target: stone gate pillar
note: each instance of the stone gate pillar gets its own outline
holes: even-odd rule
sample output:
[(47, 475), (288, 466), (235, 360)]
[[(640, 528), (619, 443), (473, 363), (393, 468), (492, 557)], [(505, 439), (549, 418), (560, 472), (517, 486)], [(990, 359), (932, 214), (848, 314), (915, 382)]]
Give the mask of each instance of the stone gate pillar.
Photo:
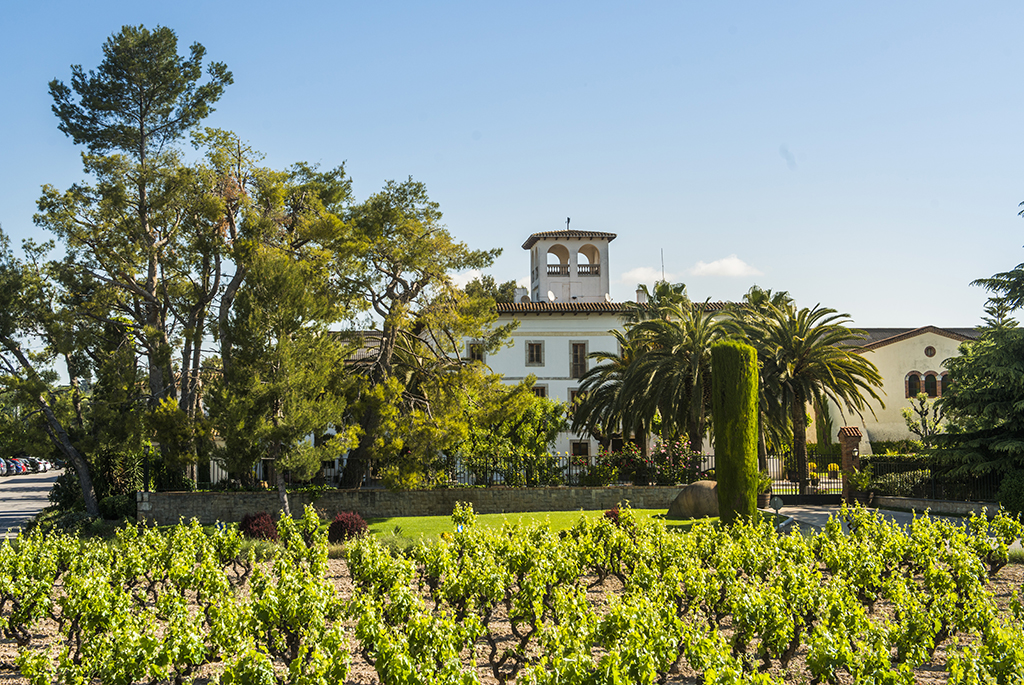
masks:
[(844, 503), (853, 504), (853, 489), (850, 483), (848, 474), (860, 468), (859, 444), (862, 438), (862, 433), (858, 427), (845, 426), (839, 429), (838, 436), (841, 448), (842, 470), (842, 496)]

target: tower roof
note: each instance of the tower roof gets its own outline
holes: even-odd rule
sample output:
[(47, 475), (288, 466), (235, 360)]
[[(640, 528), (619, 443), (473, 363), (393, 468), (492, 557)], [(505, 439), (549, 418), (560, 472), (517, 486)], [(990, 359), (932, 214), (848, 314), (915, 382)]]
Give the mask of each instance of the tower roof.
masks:
[[(602, 301), (598, 302), (586, 302), (572, 301), (570, 302), (531, 302), (499, 303), (495, 304), (495, 312), (501, 315), (546, 314), (610, 313), (621, 314), (627, 312), (629, 308), (622, 303)], [(708, 301), (691, 303), (694, 310), (708, 312), (720, 312), (731, 306), (728, 302), (714, 302)]]
[(557, 231), (549, 231), (532, 234), (523, 245), (523, 249), (529, 250), (535, 244), (540, 240), (552, 238), (589, 239), (595, 238), (608, 240), (610, 243), (617, 235), (613, 233), (573, 230), (561, 230)]

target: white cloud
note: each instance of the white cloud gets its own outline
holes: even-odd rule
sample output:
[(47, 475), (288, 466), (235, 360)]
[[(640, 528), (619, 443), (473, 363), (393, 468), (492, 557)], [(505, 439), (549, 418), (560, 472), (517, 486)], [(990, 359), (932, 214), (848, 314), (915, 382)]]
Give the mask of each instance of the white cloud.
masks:
[(619, 278), (617, 282), (625, 284), (634, 287), (638, 284), (644, 284), (650, 287), (657, 281), (663, 280), (674, 283), (677, 275), (666, 272), (663, 277), (661, 270), (653, 267), (638, 267), (623, 273)]
[(531, 284), (529, 276), (518, 279), (516, 282), (517, 287), (524, 288), (529, 290)]
[(470, 269), (470, 270), (452, 275), (452, 282), (459, 288), (463, 288), (471, 281), (481, 276), (481, 271), (474, 269)]
[(734, 254), (727, 257), (708, 263), (699, 260), (696, 265), (689, 269), (689, 274), (696, 276), (712, 276), (741, 277), (763, 275), (759, 270), (745, 263)]

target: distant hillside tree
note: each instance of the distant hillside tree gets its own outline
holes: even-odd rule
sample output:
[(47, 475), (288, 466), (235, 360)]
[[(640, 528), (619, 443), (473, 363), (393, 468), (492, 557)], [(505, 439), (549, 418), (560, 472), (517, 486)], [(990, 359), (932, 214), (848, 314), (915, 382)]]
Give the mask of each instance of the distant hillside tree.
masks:
[(498, 284), (491, 275), (486, 274), (474, 279), (467, 284), (464, 289), (467, 296), (473, 298), (490, 297), (497, 303), (513, 303), (517, 286), (515, 281), (508, 281)]

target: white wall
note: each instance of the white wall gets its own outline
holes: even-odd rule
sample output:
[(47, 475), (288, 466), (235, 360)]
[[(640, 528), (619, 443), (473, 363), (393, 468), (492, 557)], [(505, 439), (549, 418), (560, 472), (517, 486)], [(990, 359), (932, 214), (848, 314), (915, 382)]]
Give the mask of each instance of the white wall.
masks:
[[(868, 441), (907, 439), (917, 437), (907, 429), (901, 410), (910, 407), (910, 399), (906, 397), (905, 379), (908, 373), (915, 370), (922, 376), (931, 371), (940, 376), (946, 371), (945, 360), (958, 356), (959, 341), (931, 331), (926, 331), (912, 337), (885, 345), (863, 353), (864, 358), (876, 365), (883, 380), (882, 390), (878, 392), (883, 403), (872, 401), (870, 405), (874, 413), (867, 409), (861, 418), (845, 410), (845, 422), (839, 409), (833, 405), (830, 409), (836, 431), (843, 425), (858, 426), (866, 437), (861, 446), (861, 453), (868, 454)], [(927, 347), (935, 348), (935, 355), (929, 358), (925, 353)], [(813, 426), (808, 431), (810, 440), (815, 439)], [(922, 381), (921, 392), (925, 388)]]
[[(486, 356), (485, 361), (492, 371), (502, 374), (508, 383), (517, 383), (530, 374), (537, 376), (536, 384), (547, 387), (547, 397), (567, 402), (570, 398), (570, 390), (578, 388), (580, 380), (570, 377), (571, 357), (571, 343), (587, 343), (587, 352), (617, 352), (617, 339), (608, 331), (621, 328), (622, 323), (619, 315), (607, 313), (541, 313), (543, 314), (519, 314), (520, 326), (511, 336), (511, 345)], [(543, 344), (543, 365), (527, 366), (527, 342), (539, 342)], [(570, 441), (587, 439), (576, 435), (562, 434), (553, 448), (560, 452), (569, 452)], [(597, 441), (591, 441), (590, 454), (597, 454)], [(498, 325), (507, 323), (511, 316), (501, 316)], [(588, 359), (588, 369), (597, 362)]]
[[(494, 372), (503, 374), (508, 383), (517, 383), (531, 373), (537, 377), (536, 384), (547, 387), (547, 397), (569, 402), (570, 390), (578, 388), (579, 381), (570, 377), (570, 351), (572, 342), (587, 342), (588, 352), (617, 352), (617, 340), (608, 331), (622, 328), (621, 316), (609, 313), (545, 313), (502, 315), (499, 325), (518, 317), (521, 326), (512, 334), (512, 345), (487, 356), (485, 361)], [(834, 405), (830, 407), (835, 433), (841, 426), (858, 426), (866, 437), (860, 447), (863, 454), (870, 454), (870, 440), (891, 440), (916, 437), (907, 429), (901, 410), (911, 405), (905, 391), (905, 378), (910, 371), (917, 371), (922, 377), (931, 371), (940, 377), (946, 371), (945, 360), (958, 355), (960, 341), (939, 333), (926, 330), (911, 337), (863, 352), (865, 358), (876, 365), (884, 383), (879, 393), (883, 403), (872, 401), (862, 417)], [(542, 341), (544, 354), (543, 365), (527, 366), (527, 342)], [(564, 433), (557, 441), (554, 450), (568, 453), (571, 441), (585, 438)], [(808, 429), (808, 441), (816, 441), (813, 423)], [(929, 346), (935, 349), (935, 355), (929, 358), (924, 352)], [(590, 454), (596, 454), (597, 442), (591, 441)], [(596, 362), (589, 360), (588, 369)]]

